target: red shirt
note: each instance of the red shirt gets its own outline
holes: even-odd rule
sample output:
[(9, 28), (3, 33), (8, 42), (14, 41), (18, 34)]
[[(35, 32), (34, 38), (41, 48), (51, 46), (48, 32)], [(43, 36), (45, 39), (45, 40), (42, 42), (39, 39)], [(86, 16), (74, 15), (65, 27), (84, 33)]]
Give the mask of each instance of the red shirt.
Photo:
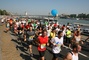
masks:
[(48, 42), (48, 37), (47, 36), (45, 37), (39, 36), (38, 38), (40, 45), (39, 47), (38, 45), (38, 51), (45, 51), (46, 49), (46, 47), (42, 48), (41, 46), (45, 44), (45, 47)]
[(57, 24), (54, 24), (54, 27), (57, 27)]
[(30, 27), (30, 25), (26, 25), (26, 29), (29, 29)]
[(33, 26), (30, 24), (28, 24), (28, 26), (27, 24), (25, 28), (28, 29)]
[(22, 24), (22, 28), (24, 28), (24, 24)]

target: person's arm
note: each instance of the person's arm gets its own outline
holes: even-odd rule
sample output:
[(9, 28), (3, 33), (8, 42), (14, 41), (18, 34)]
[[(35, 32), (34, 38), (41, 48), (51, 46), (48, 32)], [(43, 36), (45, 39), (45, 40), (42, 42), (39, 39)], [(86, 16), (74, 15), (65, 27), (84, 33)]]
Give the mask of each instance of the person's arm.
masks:
[(64, 58), (63, 60), (72, 60), (72, 54), (70, 53), (68, 53)]
[(24, 41), (26, 41), (26, 35), (24, 35)]
[(54, 40), (54, 39), (53, 37), (50, 41), (52, 45), (55, 45)]
[(58, 45), (54, 42), (55, 40), (53, 37), (51, 41), (50, 39), (50, 41), (53, 46), (57, 46)]
[(39, 39), (38, 37), (36, 40), (36, 44), (39, 46), (40, 46)]
[(49, 46), (49, 37), (46, 45)]
[(27, 33), (26, 31), (24, 34), (24, 41), (26, 41), (26, 37)]
[(75, 42), (75, 37), (74, 35), (71, 41), (72, 43)]
[(83, 43), (84, 45), (83, 40), (81, 40), (81, 34), (80, 36), (80, 42), (82, 45)]
[(89, 35), (87, 39), (85, 39), (86, 42), (89, 38)]

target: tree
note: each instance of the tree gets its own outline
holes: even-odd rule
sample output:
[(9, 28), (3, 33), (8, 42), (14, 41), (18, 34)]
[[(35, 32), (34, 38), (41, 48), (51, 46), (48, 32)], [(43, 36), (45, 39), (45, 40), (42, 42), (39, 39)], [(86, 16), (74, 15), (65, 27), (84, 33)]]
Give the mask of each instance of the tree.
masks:
[(78, 14), (78, 18), (87, 18), (87, 15), (82, 13), (83, 14)]
[(2, 11), (0, 8), (0, 16), (2, 12)]
[(76, 14), (71, 14), (70, 17), (72, 18), (76, 18), (77, 17)]
[(89, 14), (87, 14), (87, 18), (89, 18)]
[(0, 15), (9, 15), (9, 13), (5, 10), (1, 10), (0, 8)]

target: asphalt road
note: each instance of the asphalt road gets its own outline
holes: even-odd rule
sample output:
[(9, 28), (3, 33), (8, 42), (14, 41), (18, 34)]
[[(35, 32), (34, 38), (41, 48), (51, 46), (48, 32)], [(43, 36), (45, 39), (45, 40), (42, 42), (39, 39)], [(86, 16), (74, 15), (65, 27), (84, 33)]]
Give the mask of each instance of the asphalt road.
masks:
[[(21, 56), (23, 60), (38, 60), (39, 58), (39, 54), (36, 46), (34, 45), (33, 44), (33, 48), (32, 48), (34, 56), (32, 57), (29, 56), (29, 52), (28, 52), (26, 47), (23, 47), (27, 45), (25, 44), (21, 45), (17, 40), (16, 36), (13, 36), (13, 34), (11, 35), (12, 39), (12, 43), (13, 41), (16, 46), (16, 49), (19, 51), (20, 55)], [(79, 60), (89, 60), (89, 43), (85, 43), (87, 44), (82, 45), (82, 50), (83, 51), (79, 52)], [(63, 60), (63, 57), (71, 50), (66, 47), (62, 47), (62, 51), (60, 53), (59, 60)], [(53, 54), (52, 56), (51, 48), (47, 47), (47, 49), (45, 53), (45, 56), (46, 60), (52, 60)], [(86, 39), (86, 36), (83, 36), (82, 39)]]

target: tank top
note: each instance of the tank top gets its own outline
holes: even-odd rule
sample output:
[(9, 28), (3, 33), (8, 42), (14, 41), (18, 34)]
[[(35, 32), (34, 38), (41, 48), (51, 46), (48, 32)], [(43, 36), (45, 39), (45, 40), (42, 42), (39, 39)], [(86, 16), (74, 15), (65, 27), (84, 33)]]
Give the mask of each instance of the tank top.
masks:
[(75, 36), (76, 43), (79, 43), (80, 39), (80, 37), (79, 36)]
[(78, 54), (75, 55), (72, 51), (72, 60), (78, 60)]

